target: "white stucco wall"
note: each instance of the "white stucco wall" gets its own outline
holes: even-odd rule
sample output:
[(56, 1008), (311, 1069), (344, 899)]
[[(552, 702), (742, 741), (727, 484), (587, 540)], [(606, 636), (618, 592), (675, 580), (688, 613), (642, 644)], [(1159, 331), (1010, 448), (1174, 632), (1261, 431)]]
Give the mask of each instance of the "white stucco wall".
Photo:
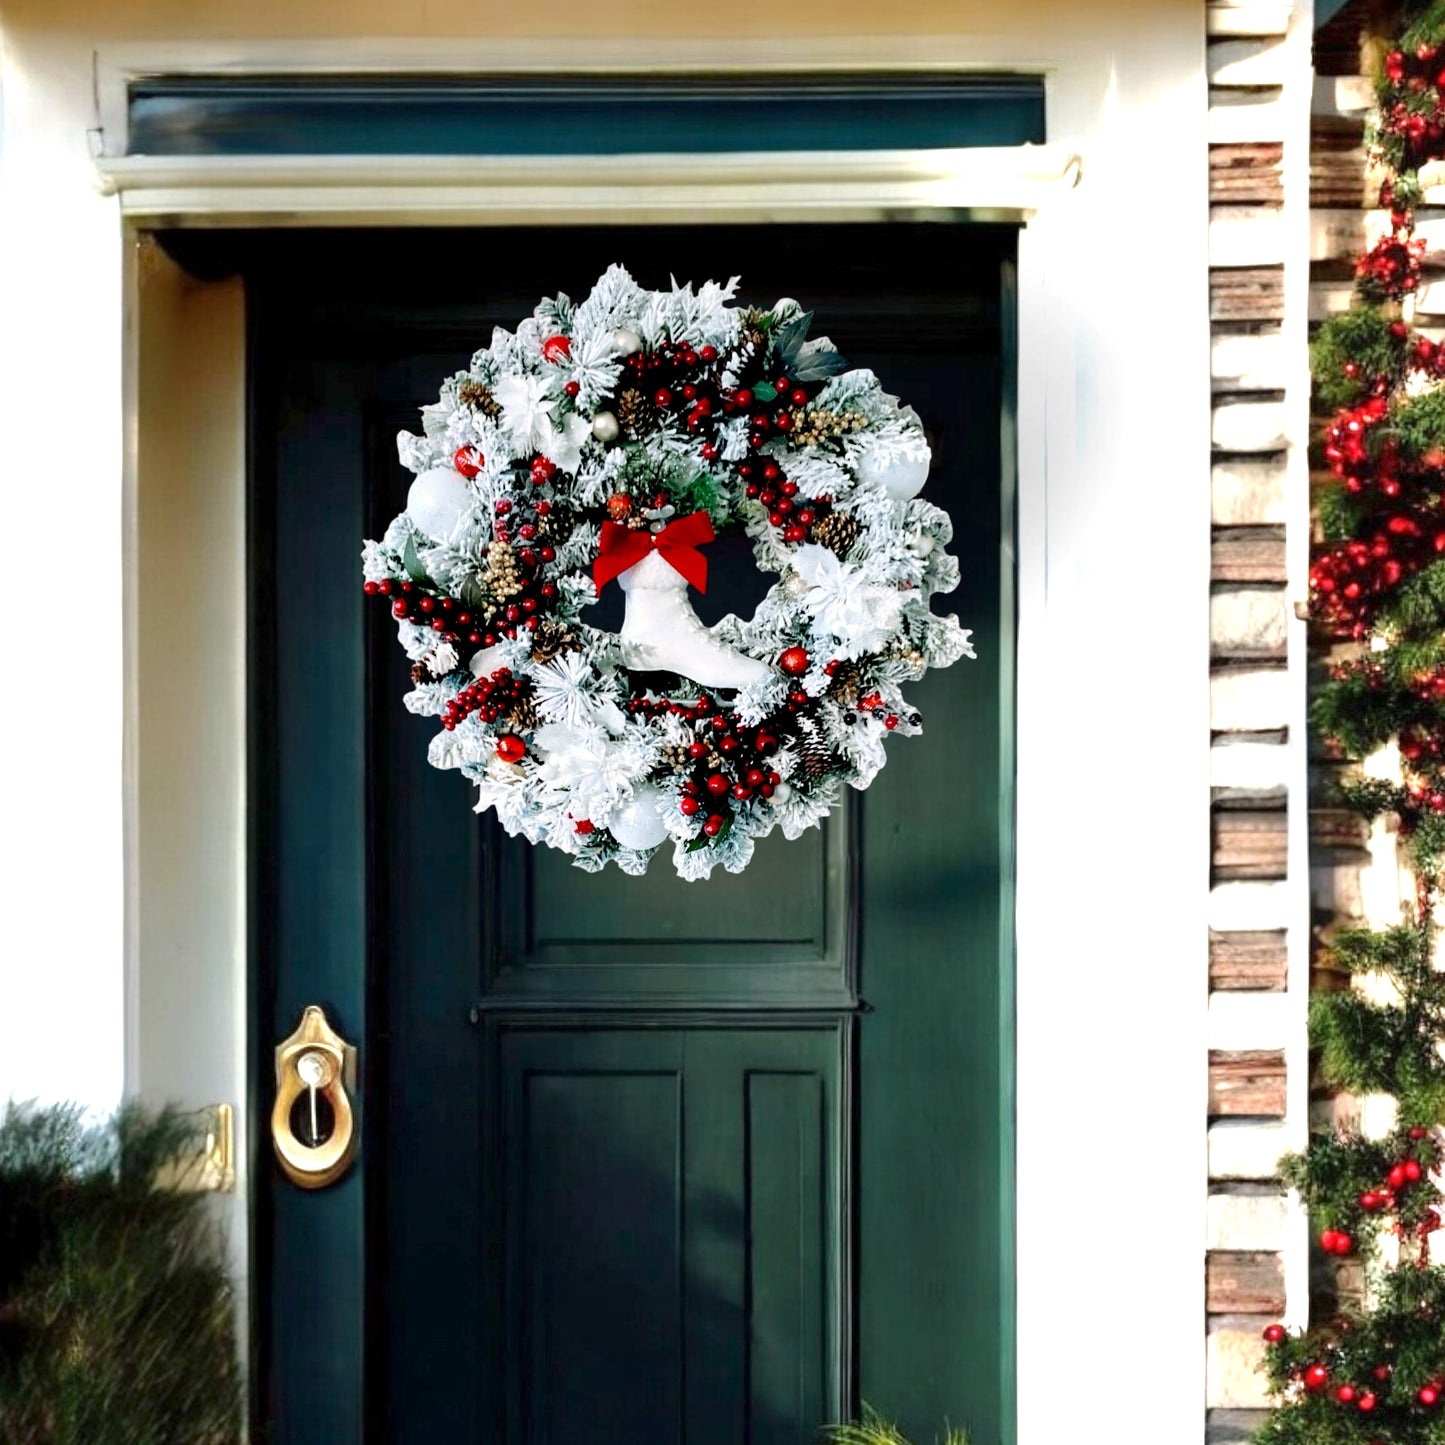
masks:
[[(546, 8), (546, 30), (577, 50), (584, 35), (636, 36), (636, 53), (687, 25), (726, 44), (774, 34), (870, 37), (886, 26), (895, 52), (912, 35), (917, 57), (1049, 70), (1049, 138), (1085, 156), (1085, 183), (1022, 238), (1019, 763), (1019, 1414), (1022, 1445), (1078, 1438), (1078, 1412), (1100, 1389), (1096, 1349), (1060, 1350), (1060, 1328), (1128, 1344), (1128, 1419), (1148, 1419), (1157, 1440), (1198, 1439), (1202, 1390), (1208, 740), (1209, 363), (1203, 6), (1196, 1), (1018, 5), (840, 0), (817, 14), (774, 7), (690, 12), (652, 2), (598, 7), (567, 0)], [(122, 754), (122, 720), (148, 724), (139, 747), (158, 748), (164, 695), (137, 641), (127, 661), (122, 557), (142, 558), (134, 500), (122, 496), (126, 435), (124, 260), (117, 203), (98, 194), (89, 155), (97, 51), (206, 38), (238, 58), (257, 40), (370, 36), (383, 56), (386, 36), (468, 36), (473, 52), (542, 23), (535, 8), (438, 0), (408, 8), (369, 0), (254, 0), (246, 5), (174, 0), (15, 0), (1, 6), (0, 104), (0, 469), (12, 532), (12, 622), (1, 643), (9, 704), (0, 715), (6, 843), (0, 878), (0, 1093), (112, 1101), (128, 1078), (169, 1093), (142, 1039), (182, 1038), (193, 1020), (205, 1067), (175, 1048), (176, 1088), (196, 1101), (245, 1077), (236, 1017), (241, 862), (237, 838), (210, 838), (213, 898), (132, 892), (147, 860), (165, 876), (167, 812), (139, 757)], [(183, 801), (205, 786), (235, 797), (238, 765), (183, 746), (185, 728), (174, 734), (172, 786)], [(238, 695), (223, 688), (202, 721), (234, 727)], [(179, 586), (202, 587), (206, 574), (178, 569)]]

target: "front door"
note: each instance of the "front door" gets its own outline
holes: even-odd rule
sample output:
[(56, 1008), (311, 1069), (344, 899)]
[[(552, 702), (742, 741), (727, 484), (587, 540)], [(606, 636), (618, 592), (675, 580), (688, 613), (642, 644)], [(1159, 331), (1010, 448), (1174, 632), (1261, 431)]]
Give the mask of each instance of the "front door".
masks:
[[(284, 1181), (256, 1140), (256, 1438), (272, 1442), (589, 1445), (799, 1445), (867, 1400), (926, 1442), (950, 1419), (987, 1445), (1008, 1437), (1010, 1297), (1010, 967), (1004, 898), (1009, 796), (1005, 383), (1012, 231), (963, 225), (861, 224), (303, 234), (259, 237), (245, 254), (252, 319), (254, 1118), (269, 1117), (272, 1048), (313, 1001), (360, 1047), (362, 1146), (351, 1174), (327, 1191), (305, 1194)], [(473, 812), (467, 784), (425, 763), (432, 722), (405, 713), (406, 665), (382, 608), (362, 604), (358, 552), (402, 505), (408, 480), (393, 439), (497, 324), (515, 326), (543, 293), (580, 293), (614, 259), (648, 285), (741, 274), (747, 300), (798, 296), (853, 364), (871, 367), (925, 418), (936, 462), (926, 495), (952, 512), (964, 582), (953, 599), (980, 652), (914, 689), (926, 733), (896, 745), (871, 790), (798, 842), (769, 837), (745, 873), (688, 885), (661, 860), (644, 879), (582, 873), (556, 853), (511, 840)], [(754, 603), (765, 588), (742, 545), (719, 538), (703, 620)]]

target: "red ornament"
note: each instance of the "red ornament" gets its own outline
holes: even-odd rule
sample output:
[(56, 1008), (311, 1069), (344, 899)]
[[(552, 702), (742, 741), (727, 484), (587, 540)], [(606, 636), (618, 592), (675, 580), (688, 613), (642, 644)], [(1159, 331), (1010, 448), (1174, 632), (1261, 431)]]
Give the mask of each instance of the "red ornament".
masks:
[(1284, 1340), (1286, 1333), (1284, 1326), (1278, 1323), (1272, 1323), (1263, 1330), (1263, 1337), (1268, 1343), (1277, 1344)]
[(506, 734), (499, 739), (496, 750), (498, 756), (504, 761), (510, 763), (519, 762), (526, 754), (526, 745), (522, 739), (512, 734)]
[(550, 363), (558, 364), (570, 357), (570, 340), (565, 336), (559, 334), (548, 338), (543, 342), (542, 349), (543, 359)]
[(810, 658), (805, 648), (794, 646), (784, 650), (779, 657), (779, 665), (785, 673), (794, 676), (802, 675), (808, 670)]
[(1322, 1390), (1328, 1382), (1328, 1371), (1322, 1364), (1314, 1363), (1306, 1367), (1303, 1378), (1306, 1389), (1315, 1392)]
[(1428, 1131), (1424, 1126), (1412, 1126), (1409, 1131), (1409, 1137), (1413, 1140), (1418, 1140), (1423, 1138), (1427, 1135)]
[(1403, 1165), (1397, 1164), (1390, 1169), (1386, 1178), (1391, 1189), (1397, 1191), (1405, 1186), (1407, 1177)]
[(1364, 1412), (1373, 1411), (1377, 1403), (1377, 1397), (1371, 1392), (1367, 1390), (1358, 1396), (1356, 1402), (1358, 1409)]
[(1367, 1211), (1372, 1211), (1380, 1207), (1380, 1196), (1373, 1191), (1366, 1191), (1360, 1195), (1358, 1201), (1361, 1208)]
[(457, 471), (468, 479), (474, 478), (480, 470), (485, 460), (482, 454), (473, 446), (468, 445), (460, 448), (454, 454), (454, 466)]
[(1355, 1388), (1349, 1384), (1343, 1384), (1335, 1390), (1335, 1398), (1341, 1403), (1347, 1404), (1354, 1401), (1356, 1394)]
[(1439, 1389), (1433, 1384), (1427, 1384), (1418, 1390), (1417, 1397), (1420, 1404), (1427, 1407), (1433, 1407), (1438, 1403), (1440, 1396)]
[(1409, 1159), (1403, 1162), (1403, 1169), (1406, 1180), (1410, 1182), (1416, 1182), (1423, 1176), (1420, 1164), (1414, 1159)]

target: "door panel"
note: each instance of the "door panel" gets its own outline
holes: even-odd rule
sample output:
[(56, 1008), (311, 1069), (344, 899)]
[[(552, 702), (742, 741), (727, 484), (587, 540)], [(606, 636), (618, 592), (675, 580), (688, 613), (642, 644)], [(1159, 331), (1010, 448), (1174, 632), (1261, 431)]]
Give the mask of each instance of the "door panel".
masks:
[[(806, 1445), (819, 1424), (867, 1398), (926, 1440), (947, 1416), (988, 1445), (1007, 1439), (1009, 1043), (1002, 851), (1009, 809), (1004, 687), (1012, 645), (1002, 547), (1003, 286), (1014, 239), (998, 228), (903, 224), (293, 237), (274, 256), (260, 243), (247, 280), (253, 308), (256, 1092), (269, 1109), (269, 1049), (312, 1001), (361, 1043), (363, 1141), (359, 1167), (335, 1190), (302, 1197), (258, 1158), (259, 1439), (531, 1445), (576, 1440), (688, 1445)], [(936, 459), (928, 494), (953, 514), (964, 581), (946, 606), (974, 628), (980, 654), (917, 687), (926, 733), (895, 745), (874, 786), (800, 841), (765, 840), (745, 874), (684, 885), (661, 856), (646, 879), (586, 874), (473, 814), (465, 782), (425, 763), (430, 722), (404, 712), (408, 665), (380, 608), (362, 609), (356, 554), (406, 497), (393, 439), (494, 324), (515, 325), (536, 296), (561, 288), (577, 295), (617, 256), (647, 284), (743, 271), (750, 301), (803, 291), (851, 362), (872, 367), (925, 417)], [(749, 605), (763, 583), (722, 537), (701, 616)]]
[(753, 1440), (803, 1441), (841, 1402), (843, 1381), (830, 1365), (842, 1281), (831, 1273), (843, 1260), (838, 1245), (841, 1144), (842, 1027), (766, 1030), (592, 1028), (506, 1031), (500, 1038), (505, 1184), (501, 1198), (515, 1312), (506, 1338), (509, 1411), (528, 1445), (579, 1440), (625, 1445), (640, 1439), (732, 1442), (745, 1423)]

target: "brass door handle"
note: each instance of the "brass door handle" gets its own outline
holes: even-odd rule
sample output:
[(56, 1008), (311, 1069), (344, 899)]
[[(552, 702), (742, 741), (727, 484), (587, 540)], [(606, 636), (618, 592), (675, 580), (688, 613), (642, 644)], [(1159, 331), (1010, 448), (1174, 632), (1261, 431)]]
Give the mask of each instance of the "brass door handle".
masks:
[(320, 1189), (340, 1179), (349, 1168), (355, 1149), (355, 1121), (349, 1093), (355, 1086), (356, 1048), (334, 1031), (321, 1008), (313, 1004), (304, 1010), (298, 1029), (275, 1048), (277, 1091), (270, 1122), (273, 1144), (280, 1167), (292, 1183), (304, 1189)]

